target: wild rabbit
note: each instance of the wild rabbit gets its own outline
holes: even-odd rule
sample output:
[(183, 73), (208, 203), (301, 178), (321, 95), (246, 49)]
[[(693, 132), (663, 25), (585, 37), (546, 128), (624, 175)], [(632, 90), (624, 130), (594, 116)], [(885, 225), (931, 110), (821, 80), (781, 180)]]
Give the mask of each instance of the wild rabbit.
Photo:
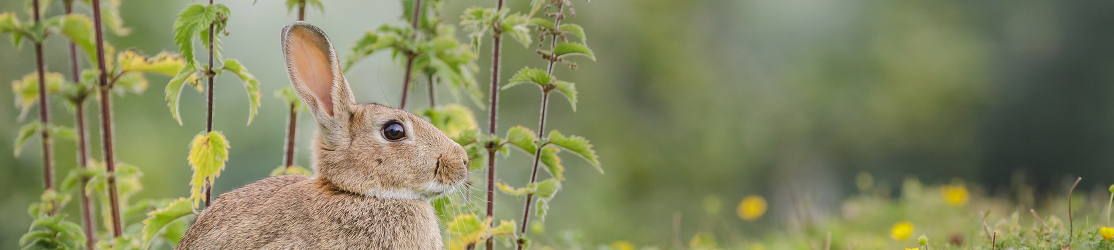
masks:
[(464, 149), (422, 118), (405, 111), (375, 104), (357, 104), (341, 71), (337, 56), (327, 36), (316, 26), (299, 21), (282, 29), (281, 42), (286, 65), (294, 89), (318, 121), (318, 127), (313, 146), (313, 164), (317, 173), (313, 177), (289, 175), (268, 178), (221, 195), (201, 213), (180, 242), (176, 249), (443, 249), (439, 225), (429, 200), (452, 191), (466, 179), (468, 158)]

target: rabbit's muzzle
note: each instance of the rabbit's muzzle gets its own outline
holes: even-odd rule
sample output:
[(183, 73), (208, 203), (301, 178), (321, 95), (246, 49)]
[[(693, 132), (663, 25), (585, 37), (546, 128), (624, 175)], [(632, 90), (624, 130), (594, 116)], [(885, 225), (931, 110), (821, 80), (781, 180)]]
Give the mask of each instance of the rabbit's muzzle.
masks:
[(467, 177), (467, 167), (468, 159), (465, 157), (447, 155), (443, 155), (438, 158), (434, 172), (434, 180), (440, 184), (451, 185), (453, 186), (461, 184)]

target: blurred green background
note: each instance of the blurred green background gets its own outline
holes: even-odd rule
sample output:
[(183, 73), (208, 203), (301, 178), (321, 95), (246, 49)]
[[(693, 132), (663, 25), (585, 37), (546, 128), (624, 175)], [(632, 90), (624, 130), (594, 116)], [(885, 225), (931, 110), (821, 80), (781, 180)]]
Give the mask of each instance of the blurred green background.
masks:
[[(1040, 192), (1058, 191), (1067, 176), (1085, 175), (1082, 188), (1114, 182), (1114, 32), (1113, 2), (1062, 0), (921, 0), (899, 1), (871, 0), (598, 0), (587, 3), (575, 0), (577, 15), (569, 20), (585, 27), (598, 62), (581, 62), (578, 71), (558, 66), (557, 76), (578, 83), (581, 101), (577, 113), (562, 101), (551, 104), (549, 127), (591, 139), (608, 173), (601, 175), (569, 154), (564, 189), (553, 202), (545, 223), (547, 230), (580, 229), (588, 241), (605, 242), (622, 239), (640, 244), (667, 244), (672, 237), (674, 213), (683, 214), (680, 231), (686, 236), (708, 225), (702, 203), (710, 195), (725, 202), (728, 216), (744, 195), (760, 194), (770, 201), (771, 213), (754, 223), (727, 216), (723, 223), (744, 233), (781, 228), (794, 194), (806, 194), (821, 208), (833, 209), (842, 197), (855, 193), (853, 178), (858, 172), (872, 172), (876, 181), (896, 186), (909, 175), (928, 183), (945, 183), (956, 177), (985, 186), (992, 195), (1020, 182), (1035, 185)], [(279, 29), (295, 20), (281, 1), (217, 0), (233, 9), (223, 55), (241, 60), (262, 82), (263, 106), (252, 125), (246, 126), (248, 105), (242, 85), (231, 75), (217, 80), (215, 126), (231, 141), (231, 159), (213, 191), (222, 193), (266, 177), (281, 161), (287, 109), (269, 94), (289, 84), (279, 50)], [(188, 196), (187, 144), (204, 126), (204, 97), (186, 90), (181, 104), (182, 126), (172, 120), (162, 96), (167, 77), (152, 76), (148, 93), (114, 98), (117, 159), (138, 166), (145, 174), (139, 198)], [(0, 248), (13, 248), (30, 221), (25, 209), (41, 192), (40, 150), (34, 138), (18, 158), (9, 153), (20, 124), (10, 88), (0, 88), (0, 215)], [(342, 57), (362, 32), (386, 23), (401, 23), (400, 1), (323, 0), (326, 11), (307, 10), (306, 20), (326, 30)], [(178, 11), (199, 0), (124, 1), (121, 11), (133, 34), (124, 38), (105, 35), (117, 48), (135, 48), (152, 55), (160, 51), (175, 51), (170, 29)], [(384, 52), (356, 65), (347, 75), (359, 102), (397, 103), (403, 69)], [(539, 94), (531, 88), (516, 88), (501, 92), (499, 133), (514, 125), (536, 126)], [(0, 82), (10, 82), (34, 71), (32, 47), (12, 48), (9, 39), (0, 39)], [(531, 48), (507, 41), (504, 45), (503, 81), (524, 65), (543, 67)], [(498, 178), (518, 187), (527, 181), (530, 161), (521, 153), (500, 161)], [(49, 70), (68, 73), (68, 55), (62, 39), (49, 39), (45, 47)], [(298, 139), (298, 163), (307, 166), (313, 117), (302, 114)], [(56, 150), (59, 179), (76, 164), (74, 143), (58, 140)], [(453, 24), (467, 6), (493, 7), (494, 1), (451, 0), (442, 14)], [(522, 203), (509, 196), (498, 196), (497, 216), (509, 219), (519, 217)], [(477, 81), (488, 83), (490, 40), (481, 51)], [(59, 102), (53, 102), (55, 123), (69, 125), (74, 121)], [(25, 14), (22, 1), (2, 1), (0, 10)], [(526, 12), (528, 0), (509, 0), (508, 7)], [(424, 106), (425, 95), (414, 95), (415, 107)], [(98, 131), (96, 115), (90, 114), (91, 131)], [(97, 133), (91, 133), (91, 145), (99, 145)], [(441, 102), (455, 101), (444, 93)], [(99, 146), (91, 154), (100, 159)]]

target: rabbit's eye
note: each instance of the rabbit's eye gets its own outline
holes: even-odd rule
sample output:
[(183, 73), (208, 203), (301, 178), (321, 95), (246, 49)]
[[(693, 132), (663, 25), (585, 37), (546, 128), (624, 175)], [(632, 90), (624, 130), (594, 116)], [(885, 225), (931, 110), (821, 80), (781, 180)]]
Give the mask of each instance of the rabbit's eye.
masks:
[(382, 130), (382, 134), (387, 140), (396, 141), (400, 140), (406, 137), (405, 129), (403, 125), (396, 121), (391, 121), (384, 126)]

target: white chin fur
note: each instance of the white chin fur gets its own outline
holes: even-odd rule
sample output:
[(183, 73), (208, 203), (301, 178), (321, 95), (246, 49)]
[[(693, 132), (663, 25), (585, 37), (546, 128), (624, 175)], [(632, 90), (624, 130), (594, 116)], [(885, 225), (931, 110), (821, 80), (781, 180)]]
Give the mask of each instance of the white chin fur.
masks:
[(425, 185), (421, 191), (417, 191), (405, 189), (379, 190), (370, 190), (366, 195), (382, 199), (400, 199), (423, 200), (427, 201), (438, 196), (450, 193), (456, 189), (454, 185), (445, 184), (435, 181), (431, 181)]

